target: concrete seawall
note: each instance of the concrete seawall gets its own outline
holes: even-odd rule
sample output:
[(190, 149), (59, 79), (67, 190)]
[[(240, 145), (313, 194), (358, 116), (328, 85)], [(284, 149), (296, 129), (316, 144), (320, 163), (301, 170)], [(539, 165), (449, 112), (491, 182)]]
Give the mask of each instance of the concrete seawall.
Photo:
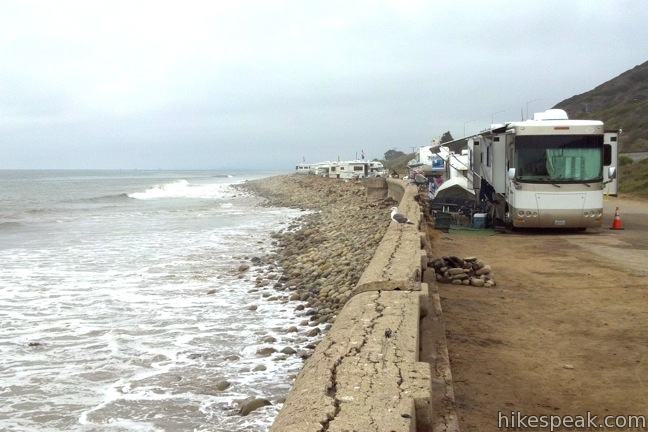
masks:
[[(437, 427), (438, 420), (433, 418), (433, 407), (440, 404), (433, 398), (432, 389), (439, 375), (446, 384), (450, 376), (444, 334), (439, 336), (443, 343), (430, 357), (432, 361), (419, 362), (421, 319), (429, 314), (439, 319), (438, 296), (430, 295), (430, 288), (422, 279), (434, 283), (433, 273), (423, 274), (427, 267), (426, 238), (423, 232), (423, 216), (415, 199), (417, 189), (399, 180), (389, 179), (387, 184), (389, 196), (399, 201), (399, 211), (407, 215), (414, 225), (402, 225), (392, 222), (377, 249), (372, 259), (354, 289), (352, 296), (338, 315), (332, 327), (305, 364), (272, 427), (271, 432), (350, 431), (407, 431), (458, 430), (452, 415), (443, 414), (442, 427)], [(452, 396), (451, 385), (440, 389), (441, 400)]]

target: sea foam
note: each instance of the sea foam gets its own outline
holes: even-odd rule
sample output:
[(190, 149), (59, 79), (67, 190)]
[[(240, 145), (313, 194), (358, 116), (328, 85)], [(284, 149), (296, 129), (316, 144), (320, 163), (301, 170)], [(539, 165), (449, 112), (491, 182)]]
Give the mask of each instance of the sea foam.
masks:
[(146, 200), (168, 198), (189, 198), (212, 199), (222, 199), (231, 196), (231, 190), (228, 190), (229, 184), (225, 183), (209, 184), (192, 184), (186, 180), (182, 179), (174, 182), (154, 186), (142, 192), (128, 193), (128, 197), (142, 200)]

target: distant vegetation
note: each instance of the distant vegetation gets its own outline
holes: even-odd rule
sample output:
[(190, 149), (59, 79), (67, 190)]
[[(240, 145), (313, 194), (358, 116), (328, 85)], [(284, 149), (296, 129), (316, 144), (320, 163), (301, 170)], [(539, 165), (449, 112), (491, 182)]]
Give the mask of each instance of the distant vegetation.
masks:
[(619, 155), (618, 162), (618, 164), (620, 167), (631, 164), (633, 163), (633, 159), (628, 156), (624, 155)]
[(644, 159), (633, 163), (631, 158), (621, 156), (619, 160), (620, 169), (619, 174), (619, 178), (620, 184), (619, 188), (620, 192), (632, 194), (645, 197), (648, 197), (648, 159)]
[(451, 134), (450, 131), (446, 131), (441, 137), (440, 139), (440, 143), (444, 143), (449, 142), (454, 140), (454, 139)]
[(386, 151), (384, 155), (384, 160), (392, 160), (400, 157), (405, 156), (405, 153), (401, 151), (395, 149), (391, 149), (387, 151)]
[(577, 95), (558, 103), (555, 107), (566, 110), (571, 118), (578, 119), (595, 119), (604, 121), (606, 129), (624, 129), (620, 139), (621, 152), (627, 152), (648, 151), (648, 61), (633, 68), (585, 93)]
[(392, 149), (385, 152), (382, 162), (390, 174), (395, 170), (399, 175), (403, 176), (408, 173), (407, 164), (411, 159), (415, 158), (415, 153), (411, 153), (407, 154), (401, 151)]

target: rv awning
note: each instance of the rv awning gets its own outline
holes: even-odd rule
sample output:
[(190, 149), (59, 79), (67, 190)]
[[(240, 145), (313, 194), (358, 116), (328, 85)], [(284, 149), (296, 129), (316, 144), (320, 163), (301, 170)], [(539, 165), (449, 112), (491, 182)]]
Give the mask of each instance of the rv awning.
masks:
[(462, 149), (467, 148), (467, 143), (468, 137), (459, 139), (443, 143), (434, 144), (430, 150), (433, 153), (437, 153), (440, 147), (446, 147), (452, 152), (456, 152)]

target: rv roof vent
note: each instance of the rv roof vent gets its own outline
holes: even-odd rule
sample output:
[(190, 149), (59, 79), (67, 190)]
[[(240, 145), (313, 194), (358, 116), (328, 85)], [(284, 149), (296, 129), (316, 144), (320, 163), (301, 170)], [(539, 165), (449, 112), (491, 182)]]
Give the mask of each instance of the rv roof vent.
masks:
[(533, 120), (539, 121), (548, 120), (568, 120), (568, 115), (564, 110), (560, 109), (550, 109), (543, 112), (534, 113)]

